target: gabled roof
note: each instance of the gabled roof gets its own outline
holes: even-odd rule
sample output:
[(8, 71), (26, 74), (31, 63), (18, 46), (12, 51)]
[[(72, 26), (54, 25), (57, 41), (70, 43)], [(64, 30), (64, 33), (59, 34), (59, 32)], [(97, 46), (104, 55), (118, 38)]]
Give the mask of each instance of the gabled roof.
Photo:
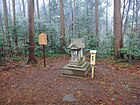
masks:
[(69, 48), (74, 49), (80, 49), (85, 47), (85, 43), (83, 38), (73, 38), (71, 41), (71, 43), (69, 47)]

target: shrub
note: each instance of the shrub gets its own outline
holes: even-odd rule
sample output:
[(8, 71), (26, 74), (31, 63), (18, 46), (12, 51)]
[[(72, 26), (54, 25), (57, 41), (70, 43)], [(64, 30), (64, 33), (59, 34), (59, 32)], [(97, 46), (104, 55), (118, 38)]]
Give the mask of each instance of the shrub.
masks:
[(131, 33), (129, 34), (125, 34), (127, 35), (125, 39), (126, 39), (125, 44), (124, 42), (124, 47), (120, 49), (121, 54), (125, 55), (124, 56), (124, 58), (128, 59), (126, 60), (131, 60), (135, 58), (135, 57), (138, 58), (140, 57), (140, 49), (138, 47), (138, 40), (137, 36), (138, 38), (137, 34)]

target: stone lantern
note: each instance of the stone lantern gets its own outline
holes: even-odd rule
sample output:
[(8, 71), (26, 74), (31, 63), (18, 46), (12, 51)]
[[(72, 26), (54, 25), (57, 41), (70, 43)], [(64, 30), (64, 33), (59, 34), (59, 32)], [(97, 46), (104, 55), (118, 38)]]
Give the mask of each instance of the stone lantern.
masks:
[(83, 50), (85, 46), (85, 40), (82, 38), (73, 38), (71, 41), (71, 43), (69, 47), (71, 50), (71, 59), (69, 63), (63, 67), (63, 69), (62, 74), (76, 76), (86, 76), (88, 72), (90, 69), (90, 64), (89, 62), (85, 62), (85, 57), (83, 53)]

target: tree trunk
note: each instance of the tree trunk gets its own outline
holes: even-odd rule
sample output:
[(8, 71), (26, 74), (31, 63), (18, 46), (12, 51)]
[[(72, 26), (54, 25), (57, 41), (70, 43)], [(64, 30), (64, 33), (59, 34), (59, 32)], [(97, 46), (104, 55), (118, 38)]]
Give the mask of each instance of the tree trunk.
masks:
[(7, 5), (6, 0), (3, 0), (3, 11), (4, 15), (3, 13), (4, 17), (5, 23), (6, 32), (8, 33), (9, 29), (8, 25), (8, 21), (7, 10)]
[(72, 0), (70, 0), (70, 4), (71, 12), (70, 23), (71, 25), (72, 37), (74, 37), (73, 33), (74, 34), (73, 32), (74, 28), (73, 30), (74, 26), (74, 20), (73, 11)]
[(74, 28), (74, 33), (75, 37), (77, 37), (76, 32), (76, 0), (74, 0), (74, 26), (73, 30)]
[[(37, 11), (38, 23), (38, 27), (40, 27), (40, 17), (39, 7), (39, 3), (38, 0), (36, 0), (36, 5)], [(39, 29), (38, 31), (40, 32), (40, 28)]]
[(21, 4), (20, 0), (18, 0), (19, 9), (20, 15), (21, 17), (22, 15), (22, 11)]
[(87, 30), (87, 34), (89, 34), (90, 33), (89, 22), (90, 24), (89, 19), (89, 11), (88, 0), (84, 1), (86, 2), (86, 15), (87, 19), (85, 20), (87, 20), (86, 24), (87, 22), (86, 26)]
[(140, 4), (139, 0), (136, 0), (136, 20), (135, 18), (136, 26), (136, 33), (138, 36), (138, 42), (139, 40), (138, 45), (139, 50), (140, 48), (140, 22), (139, 18), (140, 18), (139, 14), (140, 10)]
[[(0, 15), (0, 31), (2, 34), (1, 39), (4, 40), (4, 32), (3, 28), (2, 19), (1, 12)], [(4, 52), (3, 45), (4, 47), (4, 43), (1, 44), (0, 53), (0, 64), (2, 64), (2, 58), (1, 55), (2, 57), (2, 52)]]
[(135, 20), (136, 26), (136, 33), (137, 35), (139, 30), (138, 29), (138, 20), (139, 14), (138, 16), (139, 6), (138, 0), (136, 0), (136, 16)]
[(40, 21), (40, 17), (39, 8), (39, 4), (38, 0), (36, 0), (37, 13), (37, 16)]
[(126, 5), (126, 0), (123, 0), (123, 4), (122, 13), (122, 25), (123, 23), (124, 16)]
[(115, 53), (115, 57), (120, 57), (120, 50), (119, 52), (120, 48), (124, 47), (123, 46), (122, 39), (122, 27), (121, 12), (120, 10), (121, 6), (121, 1), (119, 0), (114, 0), (114, 33), (115, 37), (114, 41)]
[[(0, 5), (2, 5), (2, 0), (0, 0)], [(2, 6), (0, 6), (0, 10), (2, 10)]]
[(64, 48), (65, 46), (65, 38), (64, 40), (65, 36), (65, 29), (64, 16), (63, 4), (63, 0), (60, 0), (60, 27), (61, 27), (60, 31), (60, 35), (61, 49), (64, 54), (65, 52)]
[(108, 35), (108, 5), (109, 1), (107, 0), (106, 13), (106, 35)]
[(43, 6), (45, 18), (46, 22), (47, 21), (47, 17), (46, 6), (45, 1), (43, 0)]
[[(24, 34), (24, 53), (26, 56), (27, 52), (27, 44), (26, 46), (27, 42), (27, 36), (29, 35), (26, 34), (26, 30), (23, 34)], [(26, 19), (25, 21), (26, 13), (25, 8), (25, 4), (24, 0), (22, 0), (22, 3), (23, 15), (22, 15), (24, 19), (23, 22), (24, 23), (26, 24)]]
[(37, 61), (34, 54), (34, 0), (28, 0), (28, 10), (29, 24), (28, 28), (29, 40), (29, 58), (27, 64), (36, 64), (37, 62)]
[(24, 0), (22, 0), (23, 12), (23, 16), (26, 17), (25, 7)]
[(128, 16), (130, 8), (130, 7), (132, 0), (129, 0), (129, 2), (127, 10), (126, 17), (124, 21), (124, 26), (123, 33), (125, 33), (128, 25)]
[(51, 1), (49, 0), (49, 20), (51, 26)]
[(133, 2), (133, 11), (132, 22), (132, 26), (131, 31), (134, 32), (134, 24), (135, 12), (135, 0)]
[(11, 23), (12, 25), (12, 21), (11, 10), (11, 5), (10, 1), (12, 0), (8, 0), (8, 6), (7, 4), (8, 8), (7, 6), (8, 10), (8, 15), (9, 27)]
[(12, 0), (12, 4), (13, 12), (13, 18), (14, 30), (15, 38), (14, 39), (16, 47), (17, 50), (18, 46), (18, 38), (16, 30), (16, 18), (15, 5), (15, 0)]
[(80, 38), (81, 37), (80, 32), (80, 24), (79, 20), (80, 14), (79, 1), (80, 0), (77, 0), (77, 29), (78, 37)]
[(0, 12), (0, 28), (1, 26), (0, 30), (2, 33), (3, 35), (4, 33), (4, 31), (2, 21), (2, 16)]
[[(2, 21), (2, 16), (0, 12), (0, 31), (2, 34), (1, 38), (2, 40), (3, 42), (4, 40), (4, 31)], [(0, 64), (2, 64), (3, 60), (2, 59), (2, 55), (5, 59), (4, 54), (5, 56), (4, 51), (5, 53), (3, 46), (4, 48), (4, 43), (1, 43), (0, 54)], [(3, 55), (2, 53), (3, 51)]]
[(16, 20), (15, 7), (15, 0), (12, 0), (12, 4), (13, 14), (13, 23), (15, 27), (16, 24)]
[(99, 2), (98, 0), (95, 0), (95, 20), (96, 22), (95, 21), (96, 25), (95, 29), (96, 27), (96, 33), (95, 31), (97, 43), (97, 48), (99, 45), (99, 12), (98, 8)]
[(7, 42), (7, 47), (9, 47), (8, 51), (7, 49), (8, 55), (10, 55), (11, 57), (12, 53), (11, 42), (11, 38), (10, 40), (11, 36), (7, 33), (9, 33), (9, 28), (8, 21), (7, 8), (7, 4), (6, 0), (3, 0), (3, 10), (5, 23), (6, 33), (6, 39), (8, 43)]

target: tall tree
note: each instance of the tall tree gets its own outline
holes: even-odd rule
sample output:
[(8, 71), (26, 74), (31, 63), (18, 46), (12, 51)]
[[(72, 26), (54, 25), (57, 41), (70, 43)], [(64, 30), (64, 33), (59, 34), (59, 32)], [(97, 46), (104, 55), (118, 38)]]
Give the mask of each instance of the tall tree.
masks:
[[(126, 11), (126, 16), (124, 20), (124, 24), (123, 33), (125, 33), (128, 26), (128, 18), (129, 16), (128, 15), (129, 13), (132, 0), (129, 0), (128, 3), (128, 7)], [(122, 19), (123, 19), (123, 18), (122, 17)]]
[(8, 11), (8, 15), (9, 27), (10, 25), (11, 23), (12, 25), (12, 19), (11, 12), (12, 14), (11, 9), (11, 2), (10, 1), (12, 0), (8, 0), (8, 5), (7, 3), (8, 8), (7, 6)]
[[(39, 4), (38, 0), (36, 0), (36, 3), (37, 15), (39, 21), (38, 22), (38, 28), (39, 26), (40, 27), (40, 14), (39, 9)], [(39, 27), (39, 30), (40, 32), (40, 30), (41, 29)]]
[[(2, 0), (0, 0), (0, 4), (1, 6), (2, 4)], [(0, 10), (2, 10), (2, 6), (0, 8)]]
[(77, 29), (78, 37), (80, 38), (81, 37), (80, 34), (80, 24), (79, 23), (80, 19), (79, 18), (80, 14), (80, 10), (79, 6), (80, 8), (79, 3), (80, 3), (79, 0), (77, 0)]
[(138, 0), (136, 0), (136, 20), (135, 18), (136, 26), (136, 33), (138, 36), (138, 42), (139, 40), (138, 45), (139, 50), (140, 48), (140, 23), (139, 18), (140, 18), (139, 14), (140, 10), (140, 1)]
[[(0, 33), (2, 33), (1, 38), (3, 41), (4, 39), (4, 33), (3, 25), (2, 21), (3, 23), (2, 16), (2, 11), (0, 11)], [(0, 54), (0, 65), (1, 65), (3, 60), (2, 59), (2, 55), (1, 57), (2, 53), (3, 52), (4, 52), (3, 46), (4, 48), (3, 43), (1, 43)], [(2, 5), (2, 1), (0, 0), (0, 6), (1, 4)], [(2, 10), (2, 6), (0, 8), (0, 10)]]
[(135, 12), (135, 3), (136, 5), (135, 0), (133, 2), (133, 8), (132, 6), (133, 11), (132, 22), (131, 28), (132, 26), (131, 31), (134, 32), (134, 24)]
[(125, 11), (127, 3), (126, 4), (127, 0), (123, 0), (123, 4), (122, 13), (122, 24), (124, 19), (125, 13)]
[(18, 0), (18, 3), (20, 16), (22, 16), (22, 13), (21, 2), (22, 1)]
[(99, 12), (98, 8), (99, 2), (98, 0), (95, 0), (95, 22), (96, 26), (94, 27), (96, 28), (95, 35), (96, 33), (97, 46), (99, 46)]
[(71, 13), (70, 20), (70, 28), (72, 32), (72, 34), (73, 36), (73, 32), (74, 28), (73, 30), (74, 26), (74, 18), (73, 14), (74, 16), (73, 11), (72, 0), (70, 0), (70, 11), (71, 9), (70, 15)]
[(36, 0), (37, 12), (37, 16), (39, 20), (40, 18), (39, 8), (39, 4), (38, 0)]
[(28, 27), (29, 41), (29, 58), (27, 64), (36, 64), (37, 62), (37, 61), (34, 54), (34, 0), (28, 0), (28, 13), (29, 23)]
[(138, 14), (140, 8), (139, 5), (139, 0), (136, 0), (136, 16), (135, 20), (136, 26), (136, 33), (137, 35), (139, 31), (138, 28), (139, 27), (138, 24), (139, 20), (138, 22), (139, 18), (138, 20), (139, 16), (139, 12)]
[(65, 46), (65, 38), (64, 40), (65, 36), (65, 29), (64, 16), (63, 4), (63, 0), (60, 0), (60, 28), (61, 26), (60, 35), (61, 48), (62, 52), (65, 52), (64, 48)]
[(4, 17), (5, 23), (6, 32), (8, 33), (9, 29), (8, 25), (8, 21), (7, 10), (7, 4), (6, 0), (3, 0), (3, 11), (4, 15), (3, 13)]
[[(25, 2), (26, 1), (22, 0), (22, 8), (23, 14), (22, 15), (24, 19), (23, 18), (23, 23), (26, 24), (26, 20), (25, 19), (26, 15), (25, 6)], [(27, 52), (26, 54), (27, 50), (27, 48), (26, 50), (27, 44), (27, 36), (28, 36), (26, 31), (25, 30), (23, 34), (24, 36), (24, 51), (26, 56)]]
[(13, 19), (14, 31), (15, 36), (13, 37), (15, 37), (14, 39), (16, 47), (17, 49), (18, 45), (18, 37), (16, 31), (16, 18), (15, 5), (15, 0), (12, 0), (12, 4), (13, 12)]
[(121, 9), (121, 0), (114, 0), (114, 33), (115, 37), (114, 42), (115, 53), (115, 57), (120, 57), (120, 50), (119, 52), (120, 48), (124, 47), (123, 46), (122, 39), (122, 21), (120, 7)]
[(4, 35), (4, 31), (2, 21), (2, 16), (0, 12), (0, 33), (1, 31)]
[(24, 0), (22, 0), (22, 4), (23, 10), (23, 16), (26, 17), (25, 7)]
[(49, 21), (51, 26), (51, 20), (52, 22), (51, 17), (51, 1), (49, 0)]
[(108, 33), (108, 6), (109, 0), (107, 0), (106, 13), (106, 36)]
[[(7, 1), (5, 0), (3, 0), (3, 13), (5, 22), (6, 34), (7, 32), (5, 39), (6, 37), (7, 43), (8, 41), (7, 45), (9, 48), (10, 49), (11, 49), (11, 42), (10, 37), (12, 36), (8, 35), (9, 31), (8, 17), (7, 12), (8, 12), (7, 9)], [(7, 54), (11, 56), (12, 52), (12, 51), (13, 50), (9, 50), (7, 52), (10, 54)], [(6, 51), (5, 49), (4, 51)]]
[(43, 0), (43, 8), (46, 21), (47, 21), (47, 14), (45, 1)]
[(87, 26), (87, 34), (91, 33), (90, 32), (89, 21), (89, 1), (88, 0), (84, 1), (86, 2), (86, 11), (87, 23), (86, 28)]
[(16, 25), (16, 19), (15, 6), (15, 0), (12, 0), (12, 4), (13, 14), (13, 25)]
[(74, 13), (73, 11), (74, 15), (74, 27), (73, 30), (74, 28), (74, 33), (75, 37), (77, 37), (76, 34), (76, 0), (74, 0)]

